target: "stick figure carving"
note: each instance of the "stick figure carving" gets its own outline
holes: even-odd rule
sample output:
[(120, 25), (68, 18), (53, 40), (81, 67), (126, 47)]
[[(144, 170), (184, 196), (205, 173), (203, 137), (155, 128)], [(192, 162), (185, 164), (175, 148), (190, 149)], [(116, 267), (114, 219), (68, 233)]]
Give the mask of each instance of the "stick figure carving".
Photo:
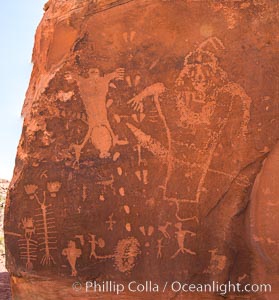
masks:
[(113, 228), (116, 223), (117, 222), (113, 220), (113, 218), (114, 214), (112, 213), (109, 217), (107, 221), (106, 220), (106, 224), (108, 224), (108, 229), (109, 231), (113, 231)]
[(175, 232), (179, 248), (174, 254), (171, 258), (172, 259), (173, 259), (180, 253), (184, 254), (185, 253), (191, 254), (192, 255), (196, 255), (196, 253), (187, 248), (185, 248), (184, 244), (185, 238), (187, 234), (190, 234), (191, 237), (196, 236), (196, 233), (187, 230), (183, 230), (182, 227), (182, 223), (180, 222), (174, 225), (179, 230)]
[[(37, 214), (34, 215), (34, 218), (36, 226), (36, 235), (39, 242), (39, 247), (41, 247), (44, 254), (41, 260), (41, 264), (44, 266), (55, 264), (55, 261), (52, 254), (52, 250), (57, 250), (57, 241), (56, 220), (54, 216), (54, 212), (52, 208), (52, 204), (47, 204), (47, 196), (46, 191), (43, 191), (43, 198), (39, 197), (37, 193), (38, 186), (30, 184), (25, 186), (25, 191), (29, 196), (31, 200), (35, 199), (40, 208), (36, 208)], [(55, 181), (47, 183), (47, 188), (52, 198), (56, 198), (56, 194), (59, 190), (61, 186), (60, 182)]]
[(96, 259), (104, 259), (111, 258), (114, 256), (110, 255), (102, 256), (96, 254), (96, 247), (104, 248), (105, 246), (105, 242), (102, 238), (96, 239), (96, 235), (90, 234), (89, 235), (91, 239), (89, 242), (91, 245), (91, 247), (90, 260), (93, 256)]
[(37, 253), (38, 243), (31, 236), (35, 234), (35, 229), (33, 219), (31, 218), (23, 218), (21, 221), (21, 226), (24, 230), (24, 234), (22, 238), (20, 240), (19, 238), (20, 257), (21, 259), (26, 261), (26, 269), (29, 271), (33, 269), (33, 265), (32, 261), (36, 261), (37, 259)]

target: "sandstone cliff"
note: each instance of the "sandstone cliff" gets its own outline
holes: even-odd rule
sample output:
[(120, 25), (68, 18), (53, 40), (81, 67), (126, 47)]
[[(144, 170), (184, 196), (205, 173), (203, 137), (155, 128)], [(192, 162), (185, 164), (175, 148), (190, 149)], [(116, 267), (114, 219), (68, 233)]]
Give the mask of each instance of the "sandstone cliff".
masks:
[[(277, 276), (276, 270), (279, 236), (269, 229), (276, 218), (277, 200), (269, 198), (268, 193), (276, 196), (276, 188), (263, 179), (277, 171), (269, 167), (261, 173), (264, 184), (258, 184), (267, 194), (255, 189), (251, 199), (251, 190), (264, 160), (275, 146), (278, 139), (278, 52), (279, 48), (278, 5), (276, 1), (242, 0), (238, 1), (134, 0), (127, 1), (51, 0), (45, 6), (45, 14), (37, 30), (33, 58), (34, 67), (23, 109), (24, 123), (6, 211), (5, 228), (8, 257), (7, 267), (12, 276), (15, 299), (39, 299), (67, 299), (81, 296), (71, 289), (71, 284), (77, 279), (82, 282), (95, 279), (122, 282), (150, 280), (160, 283), (173, 280), (204, 283), (214, 280), (224, 283), (228, 281), (246, 283), (267, 279), (260, 276), (262, 270)], [(268, 165), (276, 165), (278, 154), (275, 149)], [(219, 299), (219, 295), (211, 294), (204, 299)], [(156, 296), (169, 299), (172, 293)], [(266, 259), (276, 262), (267, 264)], [(253, 295), (244, 295), (249, 300)], [(40, 286), (30, 282), (40, 282)]]

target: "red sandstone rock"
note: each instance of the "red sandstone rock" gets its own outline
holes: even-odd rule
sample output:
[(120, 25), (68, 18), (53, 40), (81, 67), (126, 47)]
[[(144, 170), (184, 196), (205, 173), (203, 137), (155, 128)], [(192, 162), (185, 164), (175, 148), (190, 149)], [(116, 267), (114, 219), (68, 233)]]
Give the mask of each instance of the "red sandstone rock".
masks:
[[(275, 146), (278, 135), (278, 5), (273, 1), (188, 1), (184, 0), (168, 1), (153, 0), (125, 1), (52, 1), (45, 4), (45, 15), (37, 31), (33, 57), (34, 67), (23, 110), (24, 124), (6, 212), (5, 230), (8, 259), (7, 267), (12, 276), (14, 299), (54, 299), (89, 298), (90, 294), (76, 293), (71, 287), (73, 281), (108, 280), (126, 284), (132, 280), (141, 281), (151, 280), (159, 284), (175, 281), (198, 283), (229, 282), (244, 284), (269, 279), (276, 286), (278, 257), (278, 236), (274, 228), (278, 194), (275, 183), (268, 178), (276, 175), (278, 155), (277, 150), (268, 158), (251, 198), (250, 192), (264, 160)], [(217, 293), (191, 295), (191, 299), (220, 299)], [(268, 295), (232, 295), (230, 299), (254, 299)], [(150, 294), (128, 294), (125, 298), (150, 299)], [(151, 296), (170, 299), (174, 292), (162, 292)], [(260, 270), (272, 271), (272, 277), (259, 276)], [(273, 196), (268, 201), (264, 198), (270, 189)], [(274, 291), (267, 299), (277, 299)], [(182, 292), (179, 299), (189, 299)], [(263, 248), (265, 256), (260, 255)]]

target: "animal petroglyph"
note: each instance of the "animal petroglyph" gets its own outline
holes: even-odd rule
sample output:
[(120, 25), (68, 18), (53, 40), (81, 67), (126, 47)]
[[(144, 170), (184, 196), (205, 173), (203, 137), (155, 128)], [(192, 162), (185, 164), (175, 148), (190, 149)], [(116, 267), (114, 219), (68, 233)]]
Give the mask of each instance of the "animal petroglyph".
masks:
[(84, 106), (86, 110), (88, 123), (88, 130), (81, 144), (74, 144), (71, 146), (75, 149), (76, 162), (79, 163), (81, 152), (85, 145), (90, 139), (94, 146), (99, 152), (99, 157), (102, 158), (110, 157), (110, 151), (112, 147), (117, 144), (122, 145), (128, 143), (125, 141), (120, 141), (114, 133), (108, 120), (106, 102), (106, 96), (108, 92), (110, 82), (113, 80), (124, 80), (124, 69), (119, 68), (114, 72), (101, 76), (99, 69), (94, 68), (89, 70), (89, 78), (83, 78), (83, 77), (74, 75), (79, 87)]
[(158, 226), (158, 230), (162, 233), (165, 238), (170, 239), (170, 235), (167, 231), (167, 228), (173, 224), (171, 222), (167, 222), (165, 223), (167, 224)]

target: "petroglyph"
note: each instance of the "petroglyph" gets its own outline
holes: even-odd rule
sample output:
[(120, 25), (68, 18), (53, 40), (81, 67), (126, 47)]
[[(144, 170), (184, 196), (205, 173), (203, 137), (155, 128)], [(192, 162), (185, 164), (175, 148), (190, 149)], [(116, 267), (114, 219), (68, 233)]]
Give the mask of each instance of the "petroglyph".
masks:
[(124, 205), (124, 210), (126, 214), (130, 214), (130, 210), (131, 211), (129, 206), (128, 205)]
[(47, 184), (47, 188), (50, 193), (50, 196), (54, 198), (56, 197), (56, 193), (60, 190), (61, 186), (61, 183), (57, 181), (55, 182), (48, 182)]
[(113, 228), (116, 223), (117, 222), (113, 220), (113, 218), (114, 214), (112, 213), (109, 217), (107, 221), (106, 220), (106, 224), (108, 224), (108, 229), (109, 231), (113, 231)]
[(100, 186), (102, 186), (102, 194), (101, 194), (103, 197), (105, 193), (109, 190), (111, 190), (115, 195), (115, 189), (113, 183), (114, 185), (114, 177), (112, 174), (110, 177), (98, 178), (98, 181), (96, 181), (96, 184)]
[(22, 228), (24, 229), (24, 234), (25, 238), (31, 238), (34, 233), (35, 235), (35, 229), (34, 225), (33, 218), (23, 218), (21, 221)]
[(131, 131), (137, 139), (140, 145), (144, 148), (148, 150), (154, 155), (159, 158), (162, 162), (165, 162), (167, 157), (168, 157), (168, 152), (166, 148), (162, 146), (160, 142), (157, 141), (150, 136), (145, 133), (140, 129), (129, 123), (126, 123), (127, 126)]
[(84, 106), (86, 110), (88, 123), (88, 130), (81, 144), (73, 144), (72, 146), (75, 151), (76, 162), (79, 163), (81, 152), (85, 145), (90, 140), (95, 148), (99, 151), (99, 158), (105, 158), (110, 157), (110, 151), (113, 146), (118, 144), (121, 145), (128, 143), (125, 141), (120, 141), (114, 133), (108, 120), (106, 102), (106, 96), (108, 92), (110, 82), (113, 80), (124, 80), (124, 69), (120, 68), (110, 74), (100, 75), (100, 70), (96, 68), (90, 69), (88, 78), (84, 78), (80, 76), (73, 75), (75, 78), (79, 87)]
[[(207, 190), (204, 186), (206, 178), (209, 172), (223, 173), (210, 167), (220, 141), (226, 127), (232, 116), (233, 106), (238, 105), (241, 109), (243, 114), (239, 132), (237, 138), (241, 138), (245, 139), (248, 131), (248, 124), (250, 120), (250, 111), (251, 99), (240, 85), (229, 81), (227, 73), (220, 67), (219, 63), (214, 51), (226, 49), (221, 40), (215, 37), (210, 37), (203, 42), (193, 51), (186, 55), (184, 62), (184, 66), (175, 82), (176, 86), (176, 106), (178, 111), (180, 123), (178, 125), (183, 128), (189, 129), (189, 134), (194, 135), (199, 126), (209, 132), (209, 136), (207, 146), (203, 149), (192, 144), (194, 150), (200, 152), (207, 158), (201, 163), (192, 163), (192, 165), (186, 161), (179, 160), (174, 156), (172, 134), (161, 106), (167, 90), (163, 83), (157, 83), (150, 85), (127, 102), (136, 112), (141, 113), (144, 111), (144, 102), (146, 98), (152, 98), (158, 115), (164, 127), (168, 143), (166, 147), (139, 128), (128, 122), (126, 124), (138, 141), (138, 148), (143, 148), (149, 151), (167, 166), (164, 183), (160, 187), (163, 191), (163, 200), (174, 202), (176, 206), (176, 218), (180, 221), (192, 221), (199, 222), (197, 216), (184, 218), (180, 216), (180, 203), (199, 203), (202, 195)], [(195, 197), (182, 198), (172, 197), (168, 194), (168, 185), (173, 175), (176, 162), (180, 165), (188, 165), (196, 170), (200, 170), (200, 175), (196, 190)], [(220, 103), (220, 98), (226, 97), (225, 103)], [(185, 175), (191, 178), (193, 174), (190, 172)], [(139, 179), (140, 175), (138, 171), (136, 174)], [(216, 80), (220, 80), (217, 87)], [(242, 185), (242, 182), (238, 180), (238, 184)], [(234, 175), (228, 174), (229, 177)]]
[[(55, 263), (54, 259), (51, 253), (53, 250), (57, 250), (57, 238), (56, 223), (53, 210), (50, 205), (47, 205), (46, 192), (47, 191), (43, 191), (43, 196), (41, 200), (37, 194), (38, 186), (34, 185), (26, 185), (25, 190), (31, 200), (35, 199), (39, 206), (36, 210), (37, 212), (34, 216), (35, 225), (36, 229), (36, 237), (37, 235), (39, 250), (45, 252), (41, 260), (41, 263), (44, 267)], [(51, 197), (55, 198), (57, 193), (60, 189), (62, 183), (55, 181), (57, 182), (48, 182), (47, 187), (49, 191)]]
[(96, 252), (97, 245), (101, 249), (105, 247), (105, 241), (101, 238), (96, 239), (96, 235), (89, 234), (90, 239), (89, 242), (91, 246), (90, 259), (95, 258), (93, 259), (99, 260), (114, 259), (114, 265), (116, 269), (123, 273), (131, 271), (135, 265), (137, 256), (141, 253), (140, 249), (140, 245), (137, 239), (133, 237), (128, 237), (130, 238), (119, 240), (116, 246), (114, 253), (105, 255), (98, 255)]
[(165, 223), (167, 224), (158, 226), (158, 230), (162, 233), (165, 238), (170, 239), (170, 235), (167, 231), (167, 228), (173, 224), (171, 222), (167, 222)]
[(84, 246), (85, 244), (85, 240), (83, 235), (75, 235), (75, 238), (79, 239), (80, 241), (81, 246)]
[(181, 222), (178, 223), (177, 224), (176, 222), (175, 227), (179, 230), (175, 232), (176, 237), (179, 248), (174, 254), (171, 258), (172, 259), (174, 259), (179, 253), (183, 254), (187, 253), (191, 255), (195, 255), (197, 254), (193, 251), (187, 248), (185, 248), (185, 238), (188, 233), (191, 237), (196, 236), (196, 233), (187, 230), (183, 230), (182, 227), (183, 226)]
[(82, 200), (85, 201), (86, 201), (87, 197), (87, 189), (86, 185), (83, 185), (82, 188)]
[(96, 239), (96, 235), (90, 234), (89, 233), (90, 238), (91, 238), (89, 242), (91, 246), (90, 260), (93, 256), (94, 259), (105, 259), (112, 258), (115, 256), (111, 255), (97, 255), (96, 251), (97, 245), (100, 248), (104, 248), (105, 246), (105, 241), (101, 238)]
[(35, 238), (31, 236), (35, 234), (35, 230), (34, 223), (32, 218), (23, 218), (21, 221), (21, 227), (23, 228), (24, 232), (24, 233), (23, 237), (19, 239), (18, 244), (19, 242), (20, 256), (21, 260), (26, 261), (25, 265), (27, 270), (30, 271), (33, 269), (33, 262), (37, 260), (37, 254), (38, 244), (36, 240), (33, 239)]
[(128, 232), (131, 232), (132, 230), (132, 228), (131, 223), (126, 223), (125, 227)]
[(211, 252), (210, 264), (207, 270), (204, 271), (204, 273), (215, 274), (217, 274), (223, 271), (225, 267), (227, 262), (227, 258), (226, 256), (217, 254), (218, 250), (219, 249), (213, 249), (208, 251), (210, 254)]
[(79, 258), (80, 257), (82, 253), (81, 249), (76, 248), (76, 244), (75, 241), (70, 240), (68, 243), (68, 247), (64, 249), (63, 248), (62, 255), (66, 256), (67, 259), (71, 267), (72, 272), (71, 275), (73, 276), (77, 276), (76, 263), (77, 258)]
[(141, 253), (140, 249), (140, 245), (137, 239), (133, 237), (128, 238), (120, 240), (117, 244), (115, 251), (115, 260), (114, 264), (117, 270), (123, 273), (129, 273), (134, 267), (136, 263), (137, 256)]
[(154, 227), (152, 226), (144, 227), (146, 226), (140, 226), (139, 229), (144, 236), (152, 236), (154, 232)]
[[(189, 53), (185, 58), (184, 67), (180, 73), (176, 81), (177, 86), (184, 86), (183, 90), (178, 92), (177, 101), (177, 108), (180, 114), (180, 122), (188, 127), (192, 128), (197, 125), (201, 124), (210, 125), (215, 109), (218, 104), (216, 101), (220, 94), (228, 93), (230, 98), (231, 103), (228, 106), (229, 113), (231, 112), (230, 108), (235, 100), (239, 101), (242, 105), (243, 117), (241, 128), (242, 135), (245, 136), (248, 131), (248, 125), (250, 118), (250, 108), (251, 100), (247, 95), (241, 86), (228, 80), (228, 75), (220, 66), (217, 58), (211, 50), (206, 49), (210, 47), (216, 50), (225, 48), (221, 40), (215, 37), (211, 37), (200, 44), (194, 51)], [(200, 112), (196, 112), (192, 110), (193, 103), (198, 103), (201, 105)], [(230, 117), (227, 110), (222, 116), (224, 120)], [(217, 79), (222, 85), (217, 88), (216, 84)], [(185, 87), (184, 82), (187, 78), (188, 82)]]
[(131, 31), (129, 32), (124, 32), (123, 34), (123, 38), (126, 43), (130, 43), (133, 42), (134, 39), (136, 35), (136, 32), (135, 31)]
[[(249, 218), (249, 193), (264, 159), (273, 150), (278, 134), (276, 130), (278, 110), (276, 88), (276, 59), (278, 35), (275, 4), (249, 0), (217, 3), (213, 1), (120, 1), (63, 0), (61, 6), (58, 0), (51, 0), (46, 7), (47, 11), (36, 39), (33, 71), (24, 112), (25, 117), (14, 176), (7, 201), (5, 221), (5, 240), (7, 247), (7, 266), (14, 275), (21, 274), (24, 280), (16, 280), (14, 290), (23, 293), (28, 290), (19, 285), (27, 284), (25, 272), (32, 270), (35, 280), (46, 276), (58, 284), (67, 282), (67, 276), (78, 276), (83, 281), (92, 279), (120, 281), (124, 284), (134, 278), (142, 279), (147, 271), (158, 283), (170, 281), (174, 278), (194, 278), (198, 283), (217, 278), (219, 283), (238, 278), (247, 273), (243, 283), (253, 280), (253, 267), (258, 264), (248, 260), (251, 254), (248, 242), (240, 238), (248, 219), (256, 227), (258, 219)], [(260, 186), (258, 191), (263, 193), (264, 200), (255, 213), (262, 223), (259, 228), (267, 232), (251, 234), (252, 247), (261, 245), (266, 254), (272, 256), (270, 267), (277, 254), (278, 242), (275, 231), (267, 230), (277, 206), (272, 188), (263, 191)], [(234, 12), (231, 16), (233, 30), (227, 30), (227, 21), (230, 11)], [(224, 19), (223, 7), (231, 7)], [(59, 292), (61, 299), (66, 297), (62, 287)], [(212, 5), (221, 7), (219, 12), (211, 9)], [(80, 2), (78, 8), (69, 2)], [(36, 290), (43, 286), (33, 285)], [(265, 207), (266, 213), (259, 215)]]

